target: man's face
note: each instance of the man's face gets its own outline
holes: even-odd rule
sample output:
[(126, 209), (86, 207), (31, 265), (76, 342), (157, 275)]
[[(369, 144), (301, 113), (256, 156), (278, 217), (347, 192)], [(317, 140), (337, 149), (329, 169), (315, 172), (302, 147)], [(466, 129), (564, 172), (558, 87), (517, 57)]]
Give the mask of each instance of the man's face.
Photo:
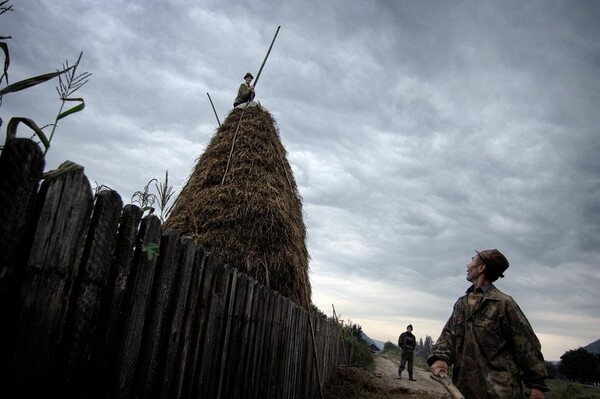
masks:
[(477, 254), (472, 257), (470, 262), (466, 265), (467, 270), (467, 274), (466, 279), (471, 282), (475, 280), (479, 275), (483, 273), (484, 267), (484, 266), (480, 260), (478, 255)]
[(250, 84), (252, 80), (252, 78), (248, 76), (248, 77), (245, 78), (246, 83), (250, 85)]

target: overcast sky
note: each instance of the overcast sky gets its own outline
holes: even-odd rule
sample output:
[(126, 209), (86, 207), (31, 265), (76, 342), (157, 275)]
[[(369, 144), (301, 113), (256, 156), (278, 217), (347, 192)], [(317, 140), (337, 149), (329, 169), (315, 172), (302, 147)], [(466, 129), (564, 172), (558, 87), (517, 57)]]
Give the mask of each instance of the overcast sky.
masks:
[[(0, 36), (13, 36), (8, 42), (11, 57), (10, 82), (53, 71), (84, 52), (80, 69), (93, 74), (89, 83), (76, 93), (85, 99), (86, 110), (61, 120), (47, 157), (48, 171), (68, 159), (83, 165), (92, 186), (100, 183), (119, 191), (125, 203), (152, 178), (163, 178), (165, 171), (178, 192), (218, 126), (206, 93), (210, 93), (221, 122), (229, 112), (245, 72), (257, 74), (276, 29), (282, 27), (257, 85), (257, 100), (275, 116), (302, 197), (309, 249), (313, 302), (329, 316), (333, 305), (341, 318), (361, 325), (370, 338), (392, 342), (412, 322), (417, 337), (438, 336), (457, 298), (468, 288), (465, 266), (476, 249), (499, 248), (512, 264), (496, 286), (516, 299), (538, 334), (546, 360), (557, 360), (564, 352), (600, 339), (600, 1), (326, 1), (56, 0), (14, 1), (14, 11), (0, 16)], [(60, 106), (53, 81), (30, 90), (5, 96), (0, 111), (5, 125), (12, 116), (30, 116), (39, 126), (52, 122)], [(30, 135), (21, 127), (19, 136)]]

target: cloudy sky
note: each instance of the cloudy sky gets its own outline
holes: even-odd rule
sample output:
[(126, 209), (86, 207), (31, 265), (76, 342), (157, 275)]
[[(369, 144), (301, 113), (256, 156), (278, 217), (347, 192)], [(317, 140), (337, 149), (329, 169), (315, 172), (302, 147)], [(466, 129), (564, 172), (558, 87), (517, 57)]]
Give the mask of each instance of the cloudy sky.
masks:
[[(167, 169), (174, 188), (179, 191), (218, 125), (206, 93), (210, 93), (221, 122), (226, 118), (245, 72), (257, 73), (278, 25), (280, 32), (257, 85), (257, 98), (275, 117), (303, 199), (314, 303), (330, 316), (333, 304), (340, 318), (359, 324), (374, 340), (393, 340), (412, 322), (417, 336), (438, 336), (456, 300), (468, 286), (464, 268), (476, 249), (499, 248), (512, 264), (497, 286), (517, 300), (537, 332), (547, 360), (557, 360), (564, 352), (600, 339), (600, 36), (600, 3), (595, 1), (387, 1), (309, 0), (298, 1), (154, 0), (14, 0), (14, 11), (0, 16), (0, 36), (10, 36), (10, 83), (57, 69), (68, 59), (71, 65), (83, 50), (80, 70), (92, 73), (91, 81), (76, 94), (86, 100), (86, 109), (61, 121), (47, 157), (47, 169), (53, 169), (67, 159), (84, 165), (92, 186), (102, 184), (117, 190), (126, 202), (152, 178), (162, 178)], [(27, 91), (5, 96), (0, 111), (5, 123), (13, 116), (28, 116), (41, 125), (52, 122), (60, 106), (53, 81)], [(23, 127), (18, 135), (30, 135)]]

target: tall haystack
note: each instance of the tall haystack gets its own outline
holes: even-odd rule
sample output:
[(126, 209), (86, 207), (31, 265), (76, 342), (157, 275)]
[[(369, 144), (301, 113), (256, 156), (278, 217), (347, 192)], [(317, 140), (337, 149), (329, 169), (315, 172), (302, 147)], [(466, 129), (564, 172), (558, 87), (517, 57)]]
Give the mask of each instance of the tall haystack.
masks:
[(308, 254), (306, 246), (306, 231), (302, 215), (302, 203), (275, 121), (268, 111), (260, 106), (234, 108), (212, 138), (205, 151), (199, 158), (191, 176), (179, 195), (165, 224), (165, 228), (181, 230), (182, 234), (192, 236), (197, 243), (240, 270), (303, 307), (310, 303), (311, 290), (308, 274)]

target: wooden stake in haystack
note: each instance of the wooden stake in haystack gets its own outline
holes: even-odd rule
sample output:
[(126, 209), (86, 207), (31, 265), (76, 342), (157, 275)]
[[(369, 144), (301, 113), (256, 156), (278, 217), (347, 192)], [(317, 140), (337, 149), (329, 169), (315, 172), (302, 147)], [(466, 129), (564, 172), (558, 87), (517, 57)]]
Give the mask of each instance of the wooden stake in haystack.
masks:
[(311, 289), (308, 274), (308, 254), (306, 246), (306, 230), (302, 215), (302, 202), (275, 121), (269, 112), (260, 106), (234, 108), (217, 130), (204, 152), (200, 157), (189, 179), (176, 200), (165, 224), (165, 229), (176, 229), (194, 238), (196, 242), (231, 265), (305, 308), (310, 304)]

